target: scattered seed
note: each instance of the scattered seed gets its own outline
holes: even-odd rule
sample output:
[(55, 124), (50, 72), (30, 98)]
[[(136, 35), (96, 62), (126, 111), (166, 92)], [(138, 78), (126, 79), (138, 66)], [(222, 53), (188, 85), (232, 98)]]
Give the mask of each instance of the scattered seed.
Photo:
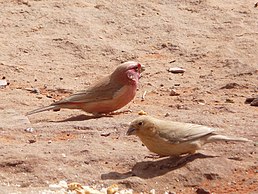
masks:
[(114, 184), (112, 185), (109, 187), (108, 186), (107, 193), (108, 194), (113, 194), (117, 193), (119, 189), (118, 186), (119, 185)]
[(141, 109), (138, 113), (138, 115), (147, 115), (147, 112), (146, 112), (142, 110)]

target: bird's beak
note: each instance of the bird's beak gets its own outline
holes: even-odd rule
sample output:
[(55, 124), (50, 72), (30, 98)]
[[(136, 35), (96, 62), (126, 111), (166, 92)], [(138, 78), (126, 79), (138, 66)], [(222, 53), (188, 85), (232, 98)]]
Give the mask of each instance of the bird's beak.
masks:
[(145, 65), (141, 65), (141, 68), (139, 72), (139, 78), (143, 77), (142, 76), (142, 72), (146, 71), (145, 70)]
[(145, 65), (141, 65), (141, 72), (140, 73), (144, 72), (145, 70)]
[(128, 135), (134, 135), (136, 130), (135, 128), (131, 127), (130, 127), (126, 133), (126, 135), (130, 136)]

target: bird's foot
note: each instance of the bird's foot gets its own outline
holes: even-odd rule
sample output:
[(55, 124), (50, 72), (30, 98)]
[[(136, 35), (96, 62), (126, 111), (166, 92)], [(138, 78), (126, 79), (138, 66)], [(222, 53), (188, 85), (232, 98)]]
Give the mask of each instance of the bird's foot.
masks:
[(95, 118), (96, 116), (96, 118), (105, 116), (105, 114), (99, 113), (92, 113)]
[(114, 115), (125, 114), (132, 113), (132, 110), (130, 109), (129, 109), (122, 111), (118, 111), (109, 113), (109, 115)]
[(158, 159), (163, 157), (165, 156), (161, 156), (157, 154), (150, 154), (146, 156), (145, 155), (144, 159), (148, 158), (153, 159)]

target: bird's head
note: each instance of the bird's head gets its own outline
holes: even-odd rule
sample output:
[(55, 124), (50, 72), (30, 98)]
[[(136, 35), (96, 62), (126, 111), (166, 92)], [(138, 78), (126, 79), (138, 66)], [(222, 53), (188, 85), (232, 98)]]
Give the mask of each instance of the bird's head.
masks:
[(124, 82), (135, 83), (137, 84), (139, 79), (141, 76), (141, 72), (144, 71), (144, 66), (137, 62), (131, 61), (127, 61), (129, 62), (125, 62), (118, 66), (112, 74), (111, 77), (114, 79), (119, 79), (119, 80)]
[(131, 122), (128, 130), (126, 134), (127, 135), (137, 135), (137, 136), (141, 134), (150, 133), (148, 132), (152, 131), (152, 133), (155, 126), (154, 122), (154, 118), (153, 118), (149, 116), (145, 116), (145, 115), (137, 118)]

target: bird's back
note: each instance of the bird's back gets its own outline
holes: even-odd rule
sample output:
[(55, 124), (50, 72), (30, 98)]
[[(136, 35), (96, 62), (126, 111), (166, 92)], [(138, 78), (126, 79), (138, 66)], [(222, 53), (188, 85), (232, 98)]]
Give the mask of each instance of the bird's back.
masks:
[(192, 141), (208, 135), (216, 131), (216, 129), (214, 128), (208, 127), (206, 126), (189, 123), (185, 123), (170, 121), (160, 120), (158, 119), (154, 122), (158, 123), (156, 124), (156, 128), (160, 137), (163, 138), (172, 143), (179, 143), (188, 141)]

